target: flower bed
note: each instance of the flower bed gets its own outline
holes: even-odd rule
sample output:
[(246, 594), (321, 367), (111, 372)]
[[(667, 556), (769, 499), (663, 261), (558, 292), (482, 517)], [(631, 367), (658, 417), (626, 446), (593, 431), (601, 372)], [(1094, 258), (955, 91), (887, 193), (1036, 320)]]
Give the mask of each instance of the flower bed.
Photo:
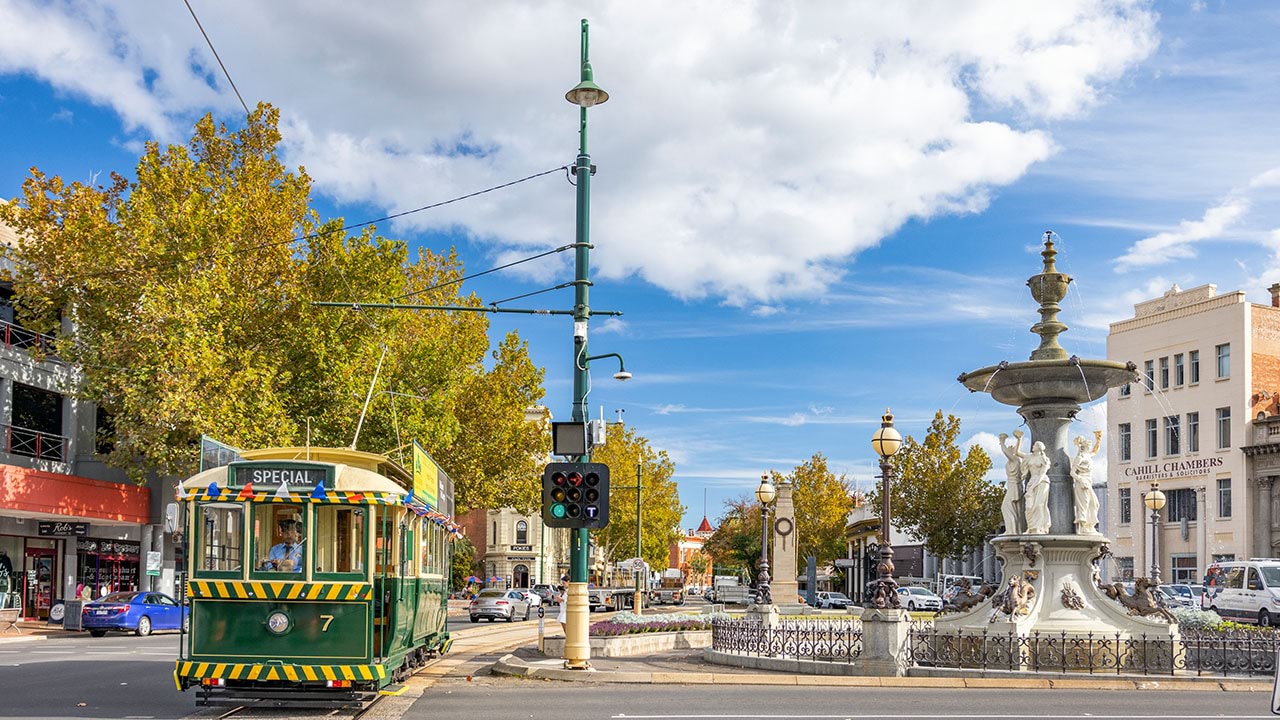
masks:
[(696, 631), (709, 631), (713, 620), (730, 618), (726, 613), (699, 615), (681, 613), (661, 614), (641, 616), (625, 612), (617, 615), (611, 620), (598, 622), (591, 625), (589, 635), (593, 637), (614, 637), (633, 634)]

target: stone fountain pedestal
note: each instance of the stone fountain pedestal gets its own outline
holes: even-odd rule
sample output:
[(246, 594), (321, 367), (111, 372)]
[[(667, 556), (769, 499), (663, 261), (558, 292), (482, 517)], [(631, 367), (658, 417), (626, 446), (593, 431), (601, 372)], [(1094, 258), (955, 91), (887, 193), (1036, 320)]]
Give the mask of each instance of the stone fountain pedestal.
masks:
[[(1022, 637), (1037, 633), (1061, 634), (1129, 639), (1145, 636), (1150, 640), (1178, 640), (1177, 625), (1146, 617), (1129, 615), (1127, 610), (1095, 584), (1093, 563), (1101, 554), (1108, 541), (1103, 535), (1005, 535), (992, 539), (992, 545), (1004, 564), (1002, 583), (996, 594), (968, 612), (940, 616), (934, 623), (938, 633), (1012, 633)], [(1008, 587), (1010, 579), (1020, 579), (1030, 585), (1035, 593), (1022, 609), (1009, 614), (999, 608), (1001, 595)]]

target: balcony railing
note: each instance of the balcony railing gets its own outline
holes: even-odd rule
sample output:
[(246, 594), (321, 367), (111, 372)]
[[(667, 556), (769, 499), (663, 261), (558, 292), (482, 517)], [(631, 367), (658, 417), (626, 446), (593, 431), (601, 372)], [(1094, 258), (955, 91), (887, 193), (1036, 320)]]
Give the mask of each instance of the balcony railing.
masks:
[(5, 451), (11, 454), (58, 462), (65, 462), (67, 438), (51, 433), (46, 433), (12, 425), (4, 426), (5, 432)]
[(28, 350), (34, 349), (51, 357), (55, 355), (55, 340), (52, 336), (32, 331), (11, 322), (0, 320), (0, 339), (4, 347)]

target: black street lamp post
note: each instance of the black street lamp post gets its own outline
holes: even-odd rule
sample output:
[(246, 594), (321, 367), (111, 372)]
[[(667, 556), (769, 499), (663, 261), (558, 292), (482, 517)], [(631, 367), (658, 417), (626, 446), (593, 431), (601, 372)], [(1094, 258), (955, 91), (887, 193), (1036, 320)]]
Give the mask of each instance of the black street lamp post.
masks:
[(901, 436), (893, 426), (893, 417), (887, 408), (880, 427), (872, 438), (873, 448), (880, 457), (881, 481), (881, 503), (880, 560), (876, 567), (877, 575), (871, 599), (872, 606), (878, 609), (896, 609), (901, 607), (896, 583), (893, 577), (894, 567), (891, 540), (891, 506), (890, 502), (891, 482), (891, 468), (888, 460), (899, 451), (902, 443)]
[(772, 605), (772, 599), (769, 585), (770, 581), (768, 555), (768, 546), (769, 524), (768, 519), (769, 507), (776, 496), (776, 491), (768, 474), (763, 474), (761, 482), (755, 492), (757, 498), (761, 505), (762, 519), (762, 550), (757, 581), (757, 589), (756, 604), (761, 605)]

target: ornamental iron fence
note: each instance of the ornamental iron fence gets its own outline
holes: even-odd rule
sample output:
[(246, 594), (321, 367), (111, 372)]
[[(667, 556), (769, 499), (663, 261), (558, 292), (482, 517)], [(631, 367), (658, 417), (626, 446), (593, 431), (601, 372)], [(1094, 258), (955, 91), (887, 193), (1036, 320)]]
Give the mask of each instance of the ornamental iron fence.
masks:
[(1275, 661), (1280, 644), (1276, 633), (1251, 631), (1185, 631), (1177, 641), (1164, 636), (1108, 634), (1034, 633), (1027, 635), (1008, 633), (940, 633), (930, 627), (912, 630), (909, 636), (907, 658), (913, 666), (963, 669), (1066, 673), (1168, 675), (1187, 673), (1198, 675), (1270, 675), (1275, 673)]
[(850, 662), (862, 654), (862, 625), (855, 617), (827, 620), (797, 619), (782, 619), (777, 627), (765, 627), (760, 622), (737, 620), (717, 620), (712, 622), (712, 649), (721, 652), (740, 655), (770, 657), (782, 657), (831, 661)]

